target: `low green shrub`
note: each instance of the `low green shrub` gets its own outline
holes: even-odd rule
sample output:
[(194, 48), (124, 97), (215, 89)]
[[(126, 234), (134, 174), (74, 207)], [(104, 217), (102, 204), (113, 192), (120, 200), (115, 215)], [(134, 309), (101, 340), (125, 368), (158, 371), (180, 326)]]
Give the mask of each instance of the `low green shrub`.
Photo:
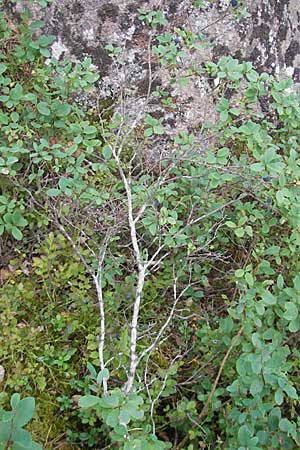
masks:
[[(280, 80), (266, 73), (259, 74), (249, 62), (242, 63), (229, 56), (201, 67), (186, 61), (206, 43), (186, 29), (167, 30), (163, 12), (141, 10), (139, 18), (152, 28), (153, 53), (158, 63), (174, 72), (168, 86), (160, 86), (152, 95), (162, 108), (173, 108), (173, 86), (186, 87), (192, 77), (208, 76), (213, 84), (218, 121), (187, 131), (181, 131), (173, 138), (167, 135), (167, 120), (148, 111), (148, 101), (133, 122), (129, 114), (95, 111), (89, 116), (71, 98), (80, 89), (91, 91), (97, 78), (89, 58), (80, 64), (52, 61), (48, 48), (53, 38), (34, 34), (43, 24), (29, 21), (28, 15), (17, 30), (10, 30), (3, 14), (1, 18), (0, 86), (1, 160), (0, 233), (4, 242), (15, 239), (10, 267), (4, 268), (0, 302), (4, 313), (1, 353), (5, 363), (8, 391), (31, 390), (45, 410), (51, 402), (51, 420), (58, 416), (48, 439), (43, 428), (33, 421), (33, 429), (50, 449), (57, 435), (66, 431), (70, 445), (81, 448), (178, 449), (208, 448), (235, 450), (293, 449), (299, 447), (298, 393), (299, 363), (298, 340), (299, 328), (300, 163), (299, 152), (300, 111), (298, 87), (289, 80)], [(164, 151), (153, 164), (146, 152), (160, 144), (161, 137), (167, 140), (172, 151)], [(124, 67), (122, 49), (111, 46), (108, 50), (117, 67)], [(177, 71), (179, 61), (187, 69)]]

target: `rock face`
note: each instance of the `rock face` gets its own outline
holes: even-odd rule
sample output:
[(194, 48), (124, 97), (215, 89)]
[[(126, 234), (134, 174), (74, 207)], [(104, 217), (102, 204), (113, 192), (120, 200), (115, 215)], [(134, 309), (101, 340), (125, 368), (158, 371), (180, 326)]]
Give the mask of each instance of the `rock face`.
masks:
[[(199, 76), (193, 78), (188, 88), (175, 86), (171, 95), (178, 99), (176, 117), (171, 111), (168, 118), (171, 127), (179, 127), (195, 126), (208, 117), (213, 121), (211, 89), (206, 78), (201, 75), (201, 67), (203, 63), (210, 60), (215, 62), (223, 55), (230, 55), (240, 60), (252, 61), (256, 70), (292, 76), (297, 83), (300, 78), (300, 12), (298, 12), (299, 0), (243, 0), (213, 0), (53, 0), (45, 10), (35, 5), (31, 7), (34, 19), (42, 19), (45, 23), (44, 32), (55, 35), (56, 40), (52, 47), (53, 56), (59, 59), (65, 56), (80, 60), (85, 56), (90, 56), (93, 62), (99, 69), (102, 81), (99, 91), (99, 97), (116, 96), (121, 89), (129, 90), (133, 95), (135, 108), (139, 103), (138, 99), (146, 95), (149, 87), (149, 74), (152, 79), (152, 89), (158, 84), (167, 85), (171, 75), (169, 70), (158, 69), (154, 58), (149, 56), (149, 49), (153, 42), (148, 26), (138, 18), (140, 8), (161, 10), (169, 23), (161, 28), (161, 32), (173, 31), (174, 27), (181, 28), (200, 34), (205, 39), (201, 49), (190, 51), (189, 62), (199, 69)], [(123, 58), (125, 63), (120, 72), (105, 48), (107, 44), (113, 44), (124, 49)], [(23, 0), (15, 6), (17, 12), (28, 5), (28, 0)], [(175, 71), (177, 76), (187, 68), (180, 61)]]
[[(64, 53), (80, 58), (85, 55), (90, 55), (103, 74), (108, 74), (111, 61), (104, 46), (112, 42), (121, 46), (127, 45), (131, 52), (131, 60), (137, 63), (147, 41), (147, 31), (137, 18), (139, 8), (163, 10), (169, 23), (166, 28), (171, 29), (175, 26), (185, 26), (195, 32), (203, 32), (208, 41), (214, 44), (211, 51), (212, 59), (224, 54), (230, 54), (241, 59), (253, 61), (257, 69), (273, 72), (278, 72), (283, 69), (299, 81), (300, 73), (300, 16), (298, 0), (246, 0), (245, 9), (250, 16), (238, 19), (242, 0), (199, 1), (201, 8), (193, 6), (198, 1), (184, 0), (77, 0), (54, 0), (45, 10), (33, 6), (34, 16), (45, 20), (45, 30), (56, 36), (57, 40), (53, 48), (55, 56), (60, 56)], [(21, 9), (27, 3), (21, 1), (17, 9)]]

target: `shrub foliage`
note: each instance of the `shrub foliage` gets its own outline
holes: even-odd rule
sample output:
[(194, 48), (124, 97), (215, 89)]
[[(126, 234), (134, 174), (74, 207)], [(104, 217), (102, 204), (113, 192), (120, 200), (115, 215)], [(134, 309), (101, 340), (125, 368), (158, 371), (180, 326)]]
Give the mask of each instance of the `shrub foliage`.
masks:
[[(232, 450), (294, 449), (300, 446), (298, 411), (299, 352), (297, 348), (300, 326), (300, 282), (298, 257), (300, 242), (300, 167), (299, 148), (300, 112), (298, 88), (292, 81), (257, 72), (249, 62), (240, 62), (229, 56), (199, 68), (188, 63), (192, 55), (203, 48), (203, 35), (194, 35), (184, 28), (165, 31), (168, 24), (162, 12), (141, 10), (139, 19), (151, 30), (153, 59), (175, 73), (169, 84), (148, 90), (143, 106), (133, 119), (124, 98), (107, 108), (96, 99), (95, 83), (99, 77), (88, 58), (80, 63), (52, 60), (49, 47), (54, 37), (41, 34), (42, 21), (32, 21), (26, 12), (19, 27), (12, 26), (3, 12), (0, 17), (0, 128), (0, 229), (3, 264), (1, 271), (1, 313), (0, 353), (3, 373), (1, 401), (4, 407), (13, 391), (36, 396), (38, 414), (31, 423), (31, 431), (46, 448), (54, 449), (61, 433), (72, 448), (172, 449), (214, 448)], [(165, 113), (176, 110), (173, 86), (185, 87), (198, 76), (206, 76), (215, 87), (217, 122), (170, 134)], [(23, 427), (32, 417), (35, 405), (32, 396), (22, 399), (15, 393), (11, 399), (12, 412), (0, 411), (0, 448), (40, 449)], [(122, 49), (110, 44), (108, 49), (117, 70), (124, 70)], [(85, 92), (96, 107), (79, 104), (76, 98)], [(153, 114), (153, 103), (160, 108), (161, 115)], [(148, 156), (157, 148), (154, 159)]]

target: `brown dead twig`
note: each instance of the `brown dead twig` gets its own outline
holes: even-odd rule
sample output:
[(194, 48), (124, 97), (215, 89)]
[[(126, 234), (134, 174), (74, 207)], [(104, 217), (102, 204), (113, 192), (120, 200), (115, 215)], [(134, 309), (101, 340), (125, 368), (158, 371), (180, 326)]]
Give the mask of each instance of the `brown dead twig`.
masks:
[[(198, 416), (198, 419), (202, 419), (207, 413), (207, 410), (212, 400), (214, 394), (216, 390), (218, 383), (227, 360), (229, 356), (236, 344), (244, 329), (244, 325), (242, 325), (238, 331), (226, 353), (223, 358), (213, 385), (206, 401), (201, 411)], [(185, 445), (189, 438), (189, 437), (188, 433), (176, 448), (176, 450), (178, 450), (182, 449)], [(195, 423), (192, 428), (195, 428)]]

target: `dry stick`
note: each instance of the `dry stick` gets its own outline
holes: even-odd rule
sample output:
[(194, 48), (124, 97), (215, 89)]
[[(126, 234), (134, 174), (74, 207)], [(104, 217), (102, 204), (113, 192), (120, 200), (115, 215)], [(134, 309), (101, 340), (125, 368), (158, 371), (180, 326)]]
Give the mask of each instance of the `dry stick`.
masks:
[(198, 417), (199, 419), (203, 417), (206, 413), (208, 407), (211, 401), (217, 386), (223, 370), (226, 362), (229, 356), (239, 337), (243, 331), (244, 327), (244, 325), (242, 325), (237, 334), (233, 340), (223, 359), (221, 364), (216, 378), (210, 393), (202, 410)]
[[(244, 325), (242, 325), (232, 342), (225, 355), (222, 361), (218, 371), (217, 376), (211, 390), (209, 395), (202, 409), (202, 410), (198, 416), (198, 420), (205, 416), (209, 405), (211, 401), (216, 389), (223, 370), (227, 360), (230, 354), (237, 342), (244, 329)], [(188, 433), (175, 449), (178, 450), (182, 449), (188, 440), (189, 438)]]
[(216, 20), (215, 21), (208, 24), (204, 27), (201, 29), (200, 29), (199, 33), (201, 33), (207, 29), (218, 23), (224, 19), (229, 15), (229, 11), (230, 7), (227, 7), (227, 8), (224, 13), (223, 13), (221, 17), (220, 17)]

